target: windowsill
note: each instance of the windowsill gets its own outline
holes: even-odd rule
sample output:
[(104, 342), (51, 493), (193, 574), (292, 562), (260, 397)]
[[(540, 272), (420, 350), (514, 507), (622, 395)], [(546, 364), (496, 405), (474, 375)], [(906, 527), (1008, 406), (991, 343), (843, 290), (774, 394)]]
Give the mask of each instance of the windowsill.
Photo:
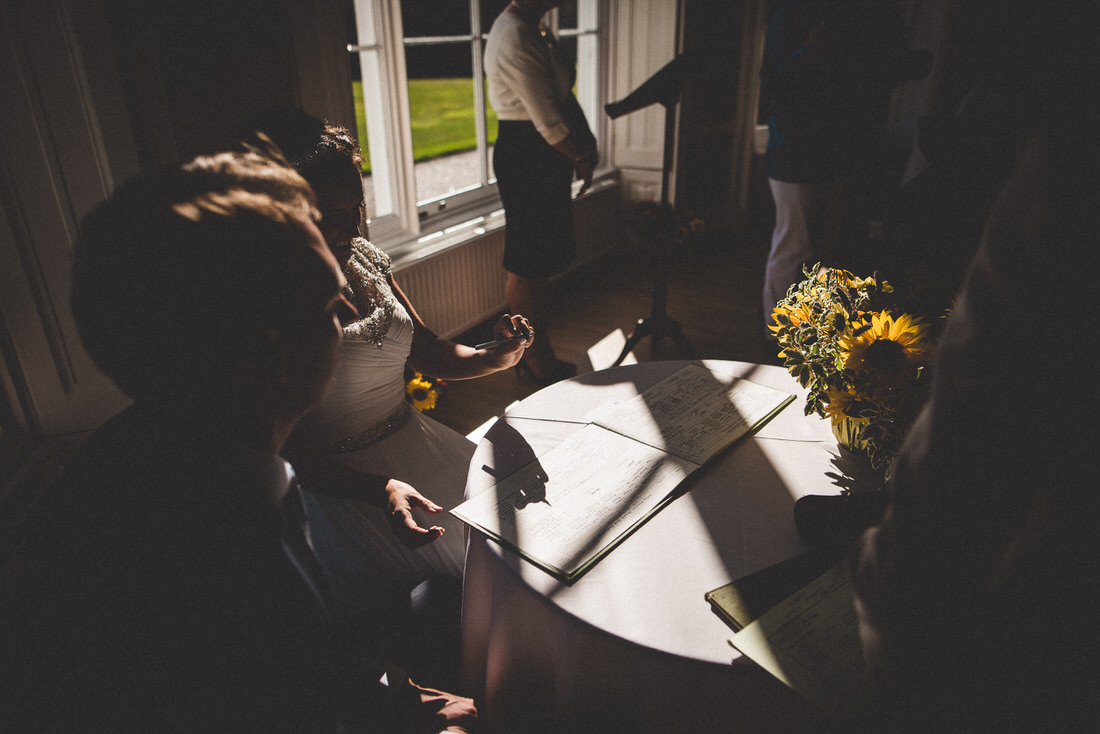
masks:
[(459, 221), (442, 223), (436, 231), (422, 234), (415, 238), (396, 239), (379, 245), (390, 255), (393, 269), (399, 269), (420, 260), (434, 256), (443, 251), (503, 227), (505, 223), (504, 213), (498, 199), (486, 206), (487, 211), (481, 215), (471, 210)]
[[(441, 252), (501, 228), (506, 224), (499, 198), (495, 197), (478, 207), (470, 207), (446, 219), (434, 223), (433, 231), (422, 233), (415, 237), (397, 235), (374, 243), (390, 255), (393, 269), (399, 270), (416, 262), (436, 255)], [(582, 183), (576, 180), (573, 184), (574, 200), (585, 199), (620, 184), (618, 170), (609, 168), (597, 172), (591, 188), (581, 197), (576, 197)]]

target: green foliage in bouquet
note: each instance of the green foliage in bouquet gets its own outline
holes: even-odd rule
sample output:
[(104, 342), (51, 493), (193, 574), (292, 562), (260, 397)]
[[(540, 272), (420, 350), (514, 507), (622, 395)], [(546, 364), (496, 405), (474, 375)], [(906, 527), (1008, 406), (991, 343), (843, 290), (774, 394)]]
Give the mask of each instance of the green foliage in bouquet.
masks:
[(816, 266), (804, 271), (805, 280), (793, 286), (772, 313), (775, 324), (770, 327), (776, 336), (785, 367), (809, 392), (804, 412), (829, 418), (841, 445), (867, 455), (874, 468), (887, 469), (927, 397), (935, 339), (944, 320), (913, 311), (925, 305), (898, 293), (892, 284), (875, 276), (860, 279), (847, 271)]

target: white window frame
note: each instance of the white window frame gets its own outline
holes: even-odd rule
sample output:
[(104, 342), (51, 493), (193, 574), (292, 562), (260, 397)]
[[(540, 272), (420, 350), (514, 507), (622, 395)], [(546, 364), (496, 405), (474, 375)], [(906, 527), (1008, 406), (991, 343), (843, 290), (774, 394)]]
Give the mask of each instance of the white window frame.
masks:
[[(479, 182), (465, 189), (423, 202), (417, 200), (405, 53), (405, 47), (430, 42), (456, 42), (472, 44), (474, 79), (483, 77), (482, 51), (489, 27), (480, 27), (480, 0), (469, 0), (471, 32), (468, 36), (405, 40), (403, 31), (400, 0), (354, 0), (358, 43), (348, 46), (348, 52), (359, 56), (368, 139), (360, 142), (368, 149), (372, 167), (375, 207), (369, 226), (371, 239), (393, 256), (414, 252), (424, 240), (436, 240), (437, 234), (464, 221), (474, 221), (501, 208), (489, 157), (485, 116), (477, 115)], [(606, 0), (577, 0), (577, 30), (567, 30), (562, 36), (577, 38), (577, 97), (598, 139), (602, 139), (601, 94), (604, 76), (601, 12)], [(474, 83), (474, 104), (483, 110), (487, 106), (483, 85)], [(558, 16), (556, 9), (549, 14), (550, 25), (557, 31)]]

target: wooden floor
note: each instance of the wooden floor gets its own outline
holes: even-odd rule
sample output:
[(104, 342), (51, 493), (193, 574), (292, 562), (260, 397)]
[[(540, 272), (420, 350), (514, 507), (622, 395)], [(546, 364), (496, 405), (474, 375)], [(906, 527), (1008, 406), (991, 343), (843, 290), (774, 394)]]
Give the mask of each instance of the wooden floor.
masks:
[[(694, 357), (776, 363), (775, 350), (764, 341), (760, 301), (764, 266), (770, 233), (738, 234), (709, 233), (702, 241), (675, 252), (668, 272), (667, 315), (679, 325), (691, 346)], [(566, 276), (554, 284), (551, 297), (554, 319), (548, 328), (558, 357), (576, 363), (581, 373), (608, 366), (616, 359), (626, 338), (634, 332), (637, 322), (653, 313), (653, 271), (628, 255), (617, 255)], [(450, 381), (445, 395), (429, 415), (466, 435), (502, 414), (510, 404), (540, 389), (528, 376), (518, 377), (513, 369), (474, 380)], [(644, 339), (631, 352), (638, 362), (686, 357), (672, 339)], [(489, 323), (456, 339), (471, 344), (489, 337)]]

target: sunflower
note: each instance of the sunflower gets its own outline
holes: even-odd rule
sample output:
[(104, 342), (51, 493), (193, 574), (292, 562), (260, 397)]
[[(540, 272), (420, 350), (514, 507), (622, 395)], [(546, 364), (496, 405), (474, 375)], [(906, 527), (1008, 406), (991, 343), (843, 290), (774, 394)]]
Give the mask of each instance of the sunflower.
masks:
[(439, 396), (439, 392), (433, 382), (419, 373), (414, 373), (412, 378), (406, 383), (406, 395), (414, 408), (421, 412), (432, 410), (436, 406), (436, 402)]
[(869, 418), (861, 413), (871, 406), (871, 402), (861, 394), (848, 389), (829, 388), (827, 392), (828, 402), (824, 409), (825, 416), (831, 419), (834, 425), (841, 423), (845, 419), (851, 419), (861, 424), (869, 423)]
[[(784, 328), (796, 327), (800, 323), (811, 320), (812, 314), (809, 305), (801, 301), (796, 305), (778, 305), (773, 309), (772, 322), (768, 328), (777, 333)], [(780, 317), (785, 317), (788, 323), (784, 324)]]
[(925, 365), (931, 360), (933, 347), (928, 337), (928, 327), (920, 319), (907, 314), (895, 316), (887, 312), (878, 312), (866, 317), (839, 340), (840, 353), (845, 369), (868, 373), (877, 383), (896, 385), (915, 375), (918, 367)]

